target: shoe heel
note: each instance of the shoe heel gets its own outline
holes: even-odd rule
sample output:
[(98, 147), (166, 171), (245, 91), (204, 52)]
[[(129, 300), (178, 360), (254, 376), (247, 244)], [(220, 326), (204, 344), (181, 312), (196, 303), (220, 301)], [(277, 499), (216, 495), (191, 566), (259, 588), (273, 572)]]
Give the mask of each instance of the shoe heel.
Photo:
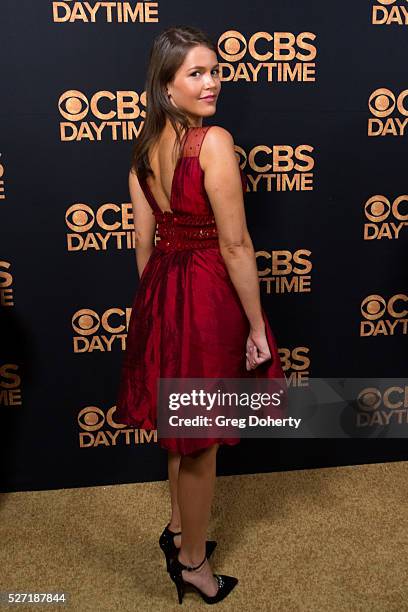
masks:
[(171, 579), (175, 584), (177, 591), (179, 604), (182, 604), (182, 602), (184, 594), (184, 581), (180, 572), (176, 570), (177, 571), (170, 571), (170, 577)]
[(178, 596), (178, 600), (179, 604), (182, 604), (184, 593), (183, 581), (181, 580), (182, 581), (177, 581), (176, 584)]

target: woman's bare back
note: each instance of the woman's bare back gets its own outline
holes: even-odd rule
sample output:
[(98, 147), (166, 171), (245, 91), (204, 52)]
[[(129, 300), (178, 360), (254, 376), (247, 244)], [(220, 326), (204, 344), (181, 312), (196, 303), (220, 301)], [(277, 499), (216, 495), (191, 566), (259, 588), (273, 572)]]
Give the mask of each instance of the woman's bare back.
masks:
[(149, 160), (155, 176), (149, 176), (147, 180), (150, 189), (158, 205), (162, 211), (172, 212), (171, 207), (171, 194), (174, 174), (180, 149), (176, 147), (176, 153), (174, 153), (176, 134), (172, 126), (166, 125), (157, 141), (152, 147), (149, 153)]

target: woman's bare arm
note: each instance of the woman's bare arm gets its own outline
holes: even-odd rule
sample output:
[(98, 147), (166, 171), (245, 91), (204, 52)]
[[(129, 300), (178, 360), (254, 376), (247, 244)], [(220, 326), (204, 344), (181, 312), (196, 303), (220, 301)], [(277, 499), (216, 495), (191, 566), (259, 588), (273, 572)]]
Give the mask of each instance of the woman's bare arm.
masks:
[(201, 148), (200, 157), (200, 164), (205, 173), (204, 180), (205, 188), (210, 200), (218, 231), (220, 250), (231, 279), (235, 287), (249, 321), (252, 330), (264, 330), (265, 326), (261, 310), (259, 282), (254, 248), (247, 228), (241, 179), (233, 138), (229, 132), (220, 126), (212, 126), (206, 135)]
[(136, 260), (139, 276), (141, 277), (145, 266), (154, 248), (154, 237), (156, 226), (156, 221), (151, 208), (145, 197), (140, 185), (136, 174), (131, 170), (129, 173), (129, 190), (133, 211), (136, 243), (135, 244)]

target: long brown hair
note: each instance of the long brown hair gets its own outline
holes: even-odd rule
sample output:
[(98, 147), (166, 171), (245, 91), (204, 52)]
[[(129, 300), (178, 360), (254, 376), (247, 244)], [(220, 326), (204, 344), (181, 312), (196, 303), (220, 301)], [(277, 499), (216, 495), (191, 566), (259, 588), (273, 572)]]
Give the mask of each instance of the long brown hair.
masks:
[(148, 175), (154, 175), (148, 156), (149, 146), (155, 143), (164, 128), (168, 117), (176, 133), (175, 147), (180, 146), (182, 138), (189, 125), (187, 116), (170, 102), (167, 95), (166, 84), (172, 81), (177, 71), (184, 61), (189, 50), (193, 47), (199, 45), (205, 46), (217, 53), (216, 47), (210, 38), (203, 31), (189, 26), (169, 27), (155, 38), (150, 53), (145, 87), (147, 101), (146, 118), (141, 131), (133, 146), (131, 160), (131, 169), (137, 174), (139, 179), (146, 179)]

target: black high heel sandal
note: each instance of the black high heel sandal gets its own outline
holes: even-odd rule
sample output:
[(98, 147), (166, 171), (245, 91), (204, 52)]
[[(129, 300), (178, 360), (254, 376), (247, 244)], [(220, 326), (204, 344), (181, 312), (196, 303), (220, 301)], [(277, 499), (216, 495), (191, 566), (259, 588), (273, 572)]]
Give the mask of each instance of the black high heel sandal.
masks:
[(170, 576), (172, 580), (176, 585), (179, 604), (182, 603), (186, 585), (193, 588), (197, 592), (198, 592), (204, 601), (209, 604), (214, 604), (224, 599), (232, 590), (238, 582), (238, 579), (232, 576), (213, 574), (218, 583), (218, 592), (213, 596), (208, 596), (195, 585), (189, 582), (184, 581), (182, 574), (182, 570), (192, 571), (200, 568), (208, 557), (206, 555), (200, 564), (194, 567), (185, 565), (180, 562), (177, 555), (170, 561)]
[[(175, 557), (179, 550), (174, 543), (173, 537), (182, 533), (183, 532), (173, 532), (168, 529), (170, 523), (168, 523), (161, 535), (159, 539), (159, 544), (165, 556), (166, 560), (166, 566), (167, 572), (169, 572), (170, 564), (171, 559)], [(206, 557), (210, 558), (214, 550), (217, 545), (216, 541), (210, 540), (206, 542)]]

